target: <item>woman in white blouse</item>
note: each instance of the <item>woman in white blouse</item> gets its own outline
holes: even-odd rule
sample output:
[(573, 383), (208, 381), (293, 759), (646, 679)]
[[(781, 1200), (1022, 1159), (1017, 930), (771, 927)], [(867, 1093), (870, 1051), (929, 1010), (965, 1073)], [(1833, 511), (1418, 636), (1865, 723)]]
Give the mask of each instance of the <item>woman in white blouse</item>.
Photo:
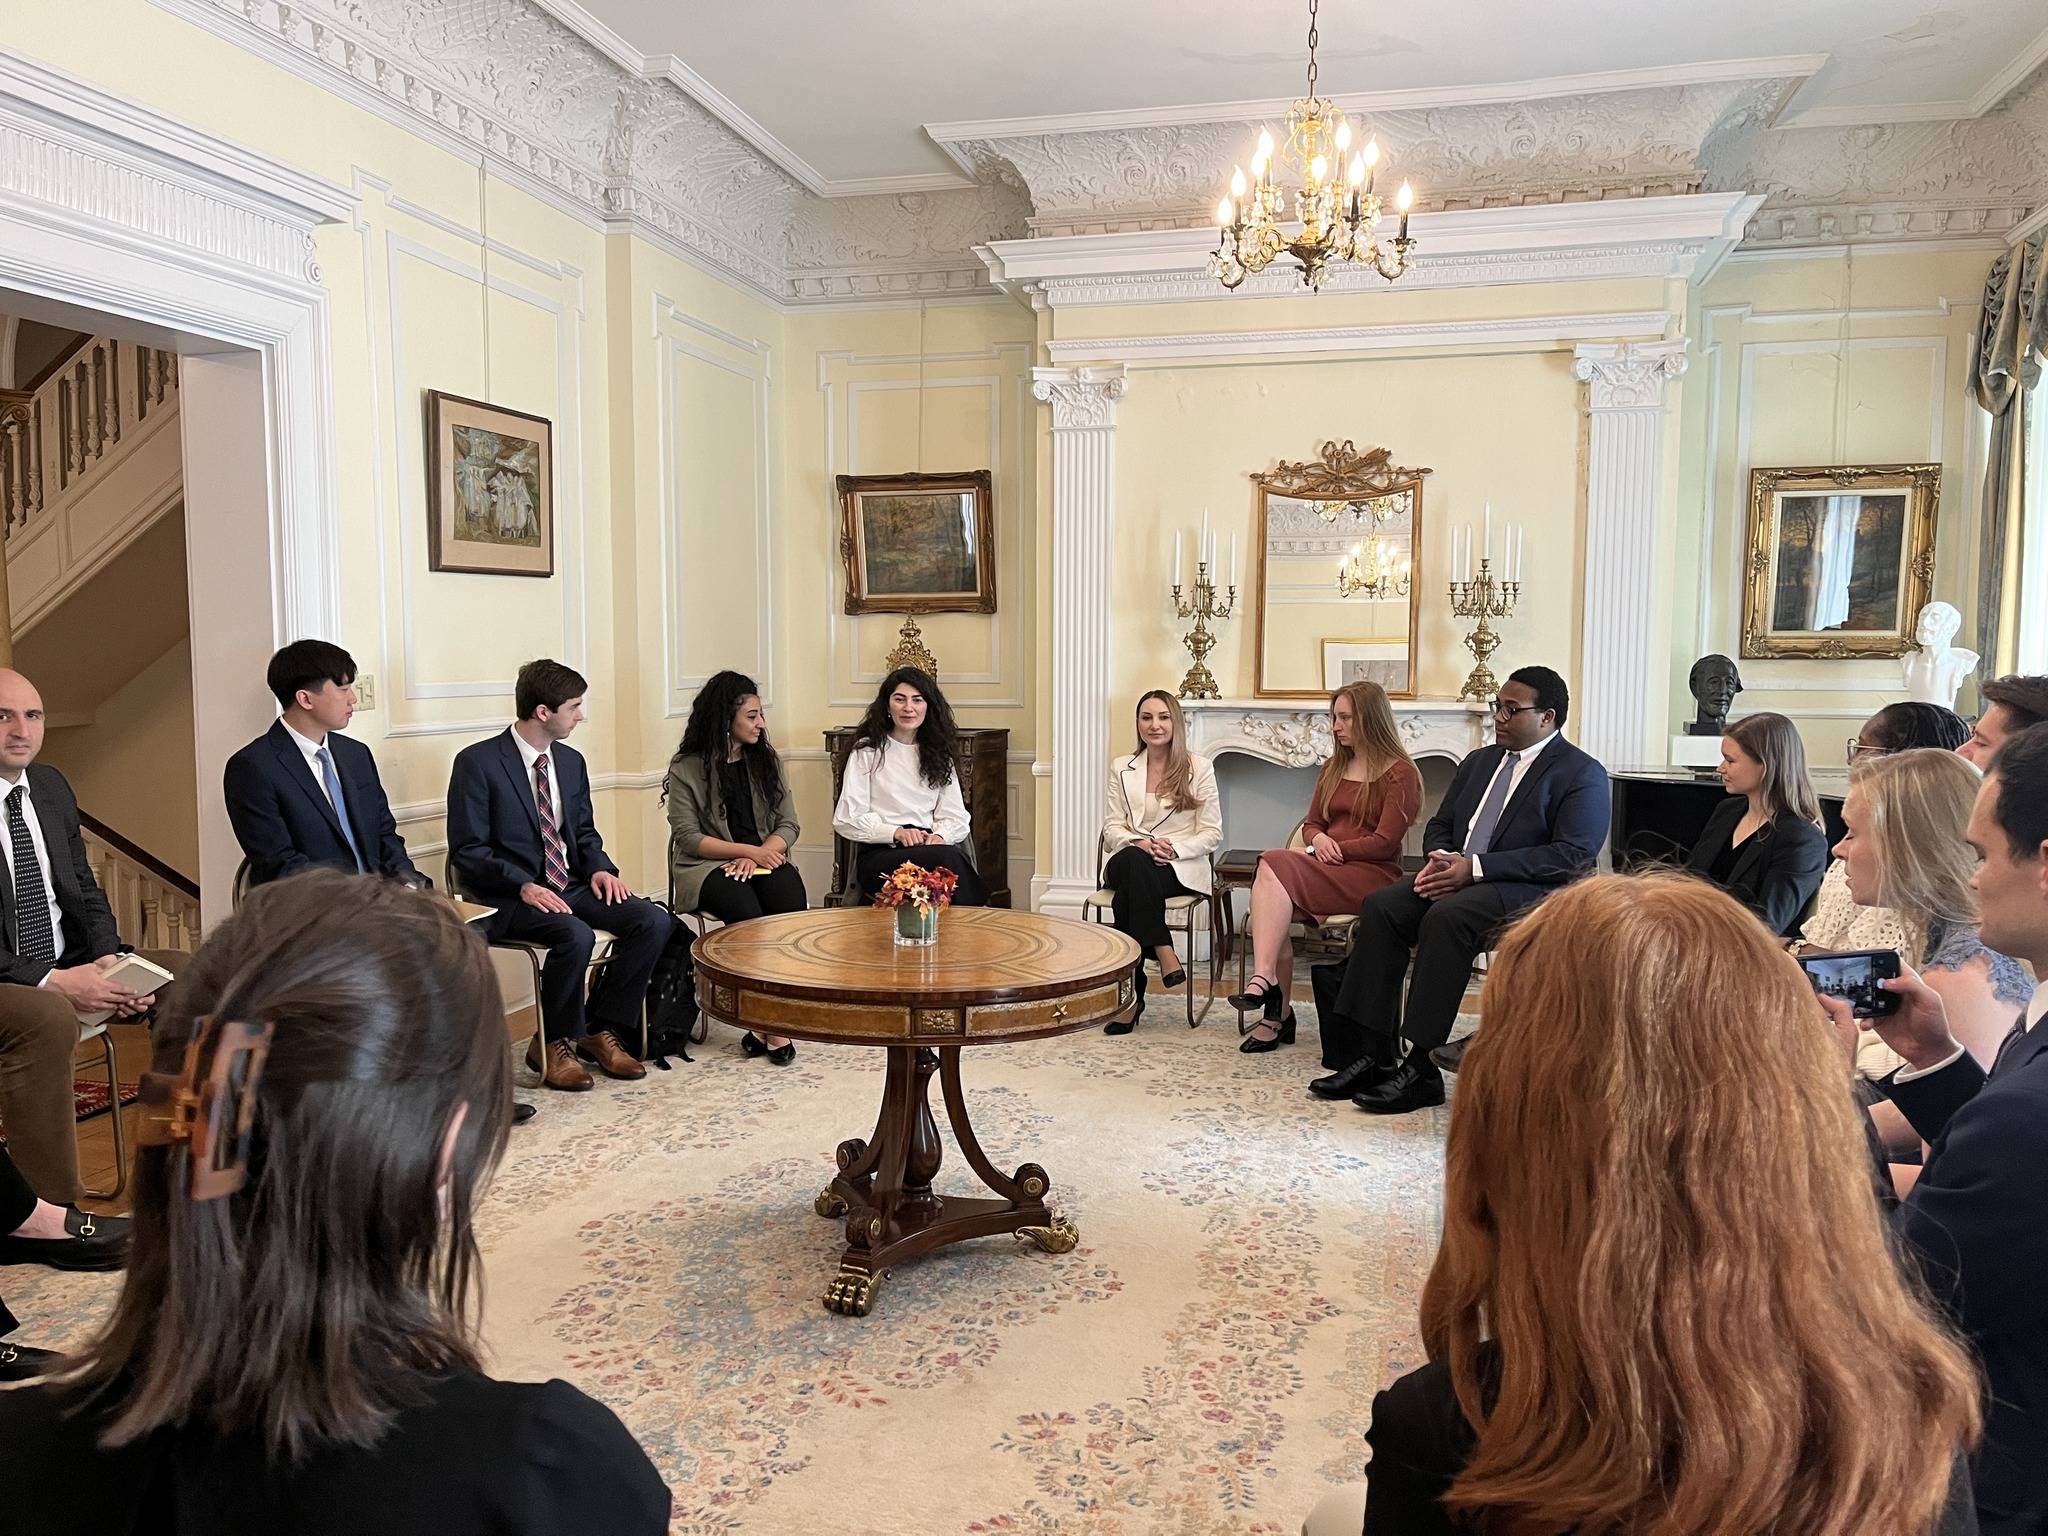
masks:
[(906, 862), (931, 870), (947, 868), (960, 877), (953, 899), (955, 905), (985, 905), (985, 890), (964, 847), (972, 831), (954, 763), (956, 735), (952, 712), (932, 677), (915, 667), (900, 667), (885, 677), (861, 724), (846, 766), (833, 821), (835, 831), (857, 847), (854, 875), (860, 894), (871, 900), (891, 873)]
[[(1212, 885), (1209, 856), (1222, 842), (1222, 826), (1214, 770), (1206, 758), (1187, 749), (1184, 716), (1174, 696), (1156, 689), (1141, 696), (1136, 711), (1137, 746), (1131, 755), (1112, 762), (1103, 837), (1107, 858), (1102, 881), (1113, 894), (1114, 924), (1155, 957), (1164, 988), (1176, 988), (1187, 979), (1165, 922), (1165, 902), (1173, 896), (1208, 893)], [(1137, 971), (1135, 1000), (1127, 1014), (1105, 1025), (1105, 1033), (1124, 1034), (1133, 1028), (1144, 1004), (1146, 977), (1142, 964)]]

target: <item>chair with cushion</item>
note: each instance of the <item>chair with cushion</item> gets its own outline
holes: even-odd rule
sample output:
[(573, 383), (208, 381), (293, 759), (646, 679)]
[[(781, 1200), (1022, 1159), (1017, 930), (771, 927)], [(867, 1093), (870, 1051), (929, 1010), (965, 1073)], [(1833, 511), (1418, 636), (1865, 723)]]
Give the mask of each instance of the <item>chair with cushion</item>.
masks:
[[(1200, 912), (1211, 933), (1210, 988), (1198, 1012), (1195, 1006), (1192, 980), (1182, 983), (1188, 1027), (1198, 1027), (1214, 1002), (1215, 987), (1221, 973), (1222, 959), (1221, 950), (1215, 939), (1213, 891), (1172, 896), (1166, 900), (1166, 922), (1169, 930), (1185, 935), (1188, 953), (1186, 963), (1191, 966), (1194, 962), (1196, 914)], [(1083, 901), (1083, 914), (1087, 919), (1100, 923), (1112, 921), (1114, 892), (1102, 885), (1107, 857), (1106, 841), (1099, 833), (1096, 862), (1098, 889)]]
[[(722, 921), (701, 908), (684, 909), (676, 902), (674, 886), (674, 871), (676, 867), (675, 834), (672, 830), (668, 851), (668, 868), (670, 872), (668, 898), (663, 904), (678, 921), (691, 930), (696, 937), (705, 936), (713, 925), (723, 926)], [(708, 1039), (709, 1018), (700, 1010), (690, 1032), (692, 1042), (701, 1043)]]

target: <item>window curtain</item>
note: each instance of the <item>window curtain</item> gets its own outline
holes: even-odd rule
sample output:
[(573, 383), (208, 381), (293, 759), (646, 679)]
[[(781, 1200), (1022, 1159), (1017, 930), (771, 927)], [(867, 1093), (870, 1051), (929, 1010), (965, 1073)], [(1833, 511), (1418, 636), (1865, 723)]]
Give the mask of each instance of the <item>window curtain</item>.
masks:
[(1979, 402), (1992, 418), (1982, 506), (1978, 572), (1980, 676), (1993, 677), (2015, 669), (2025, 490), (2029, 392), (2040, 377), (2044, 353), (2048, 348), (2048, 259), (2042, 235), (2002, 253), (1989, 269), (1970, 382)]

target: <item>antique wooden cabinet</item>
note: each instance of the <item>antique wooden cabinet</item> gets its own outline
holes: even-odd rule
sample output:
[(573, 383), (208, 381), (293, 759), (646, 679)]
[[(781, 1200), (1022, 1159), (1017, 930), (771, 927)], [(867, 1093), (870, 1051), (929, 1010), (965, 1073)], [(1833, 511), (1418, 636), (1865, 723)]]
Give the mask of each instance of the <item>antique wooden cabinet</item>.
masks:
[[(975, 866), (987, 888), (989, 905), (1008, 908), (1012, 903), (1008, 872), (1007, 781), (1008, 729), (961, 728), (957, 733), (956, 769), (971, 822)], [(852, 749), (857, 727), (846, 726), (829, 729), (824, 734), (830, 760), (833, 801), (837, 803), (847, 759)], [(835, 833), (833, 840), (833, 874), (827, 904), (839, 904), (846, 890), (852, 865), (850, 846)]]

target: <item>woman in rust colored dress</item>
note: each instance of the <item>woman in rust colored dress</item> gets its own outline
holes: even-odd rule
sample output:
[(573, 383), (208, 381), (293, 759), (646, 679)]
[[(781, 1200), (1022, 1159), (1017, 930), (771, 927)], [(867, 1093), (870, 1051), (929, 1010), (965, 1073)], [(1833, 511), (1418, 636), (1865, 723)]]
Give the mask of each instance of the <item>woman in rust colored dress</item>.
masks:
[(1294, 1040), (1295, 1020), (1289, 1001), (1294, 964), (1290, 925), (1355, 911), (1370, 894), (1400, 879), (1403, 839), (1421, 807), (1421, 777), (1400, 741), (1386, 692), (1378, 683), (1359, 680), (1337, 691), (1330, 700), (1330, 717), (1335, 750), (1319, 774), (1303, 830), (1306, 848), (1265, 850), (1250, 895), (1250, 925), (1254, 971), (1244, 991), (1228, 999), (1241, 1014), (1259, 1011), (1263, 1017), (1240, 1046), (1247, 1053), (1269, 1051)]

